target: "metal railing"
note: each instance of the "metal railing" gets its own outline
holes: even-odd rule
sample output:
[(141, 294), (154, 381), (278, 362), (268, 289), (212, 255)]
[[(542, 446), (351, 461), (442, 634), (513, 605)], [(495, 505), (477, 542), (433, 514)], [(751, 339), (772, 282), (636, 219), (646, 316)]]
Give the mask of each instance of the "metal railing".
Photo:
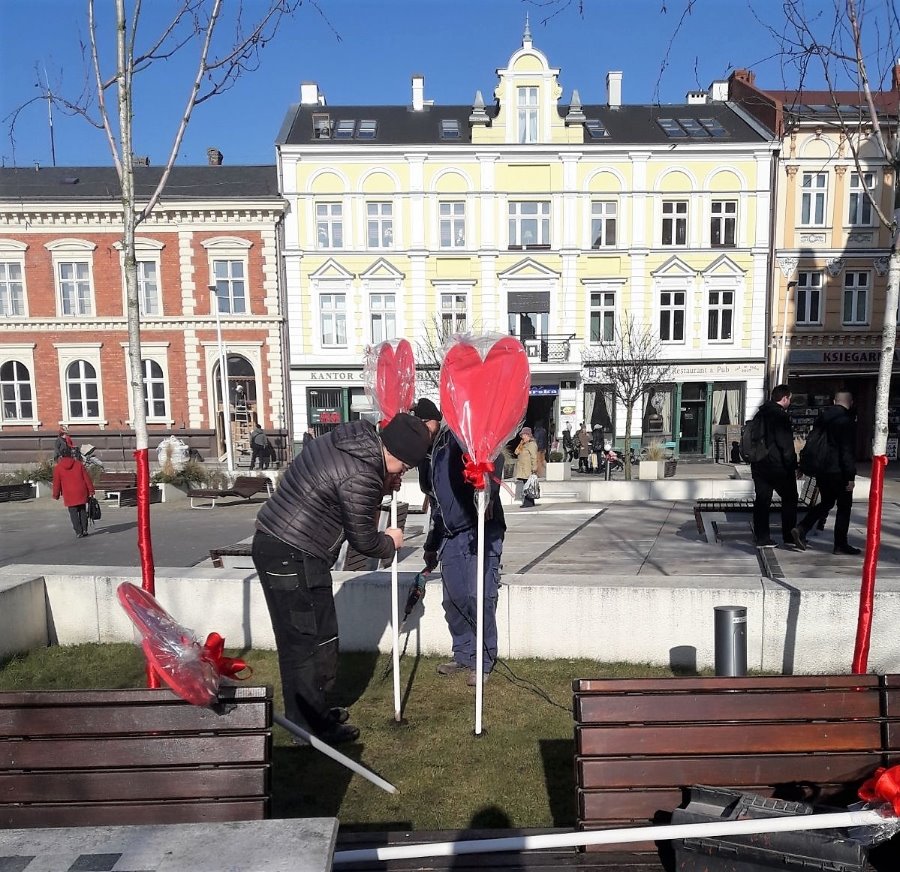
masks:
[(529, 358), (535, 361), (544, 362), (570, 362), (571, 343), (576, 338), (575, 334), (539, 334), (539, 335), (524, 337), (516, 336), (522, 343)]

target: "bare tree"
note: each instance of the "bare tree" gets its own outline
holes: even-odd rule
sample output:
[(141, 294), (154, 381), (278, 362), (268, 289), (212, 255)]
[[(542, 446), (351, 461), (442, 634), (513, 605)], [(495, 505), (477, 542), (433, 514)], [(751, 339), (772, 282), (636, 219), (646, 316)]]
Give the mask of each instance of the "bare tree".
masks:
[(585, 349), (582, 356), (586, 382), (607, 385), (615, 400), (625, 408), (625, 476), (628, 481), (632, 478), (631, 454), (630, 449), (634, 408), (645, 394), (668, 379), (672, 370), (671, 364), (660, 360), (661, 342), (646, 325), (637, 322), (632, 314), (624, 314), (615, 327), (612, 340)]
[(454, 335), (478, 329), (477, 323), (468, 328), (461, 324), (454, 326), (450, 320), (445, 322), (440, 315), (432, 315), (424, 326), (423, 339), (415, 341), (415, 354), (417, 383), (427, 386), (430, 392), (438, 395), (440, 388), (440, 370), (447, 346)]
[[(294, 13), (304, 0), (276, 0), (231, 4), (226, 18), (223, 0), (178, 0), (171, 18), (148, 40), (144, 34), (142, 0), (114, 0), (115, 25), (114, 52), (102, 50), (94, 0), (86, 0), (88, 47), (81, 46), (88, 73), (82, 93), (72, 98), (43, 85), (41, 95), (20, 105), (8, 118), (13, 143), (16, 121), (25, 107), (37, 100), (48, 100), (68, 114), (80, 115), (104, 134), (120, 181), (123, 216), (123, 268), (125, 277), (131, 394), (133, 402), (138, 482), (138, 529), (144, 588), (154, 590), (152, 547), (149, 534), (149, 459), (140, 334), (135, 229), (151, 214), (165, 188), (195, 107), (232, 88), (241, 76), (258, 68), (263, 47), (273, 38), (284, 19)], [(156, 66), (188, 52), (194, 54), (192, 77), (184, 86), (183, 106), (160, 179), (154, 190), (140, 204), (136, 196), (133, 166), (136, 79)], [(109, 7), (104, 3), (100, 13), (105, 16)], [(317, 0), (307, 1), (318, 10)], [(114, 110), (109, 104), (115, 94)]]

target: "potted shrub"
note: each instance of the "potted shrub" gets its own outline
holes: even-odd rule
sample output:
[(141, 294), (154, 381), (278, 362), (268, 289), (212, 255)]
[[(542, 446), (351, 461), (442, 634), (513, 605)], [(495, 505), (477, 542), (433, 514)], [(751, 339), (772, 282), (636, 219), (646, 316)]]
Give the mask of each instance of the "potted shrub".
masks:
[(639, 462), (639, 480), (653, 480), (665, 478), (665, 472), (666, 450), (662, 442), (656, 441), (650, 443), (642, 450)]
[(162, 501), (166, 502), (185, 498), (192, 487), (202, 486), (208, 484), (209, 476), (203, 464), (195, 460), (190, 460), (184, 463), (180, 469), (176, 469), (170, 458), (166, 456), (159, 471), (152, 476), (151, 481), (160, 487), (162, 494)]
[(549, 454), (548, 461), (546, 465), (546, 481), (562, 481), (570, 479), (571, 475), (571, 465), (563, 460), (565, 460), (563, 453), (558, 451), (554, 451)]
[(29, 469), (23, 470), (19, 473), (19, 480), (33, 485), (35, 498), (48, 497), (52, 495), (53, 466), (53, 462), (45, 459), (41, 461), (35, 466)]

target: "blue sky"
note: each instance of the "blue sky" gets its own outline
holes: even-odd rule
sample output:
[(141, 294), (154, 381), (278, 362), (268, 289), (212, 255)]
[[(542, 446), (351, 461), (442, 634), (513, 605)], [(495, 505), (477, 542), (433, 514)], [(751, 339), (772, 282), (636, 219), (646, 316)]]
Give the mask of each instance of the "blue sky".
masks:
[[(689, 89), (704, 88), (736, 67), (753, 66), (761, 85), (782, 88), (785, 80), (770, 37), (757, 16), (778, 22), (782, 0), (695, 0), (692, 12), (677, 29), (687, 0), (585, 0), (583, 17), (574, 3), (544, 23), (553, 7), (540, 0), (318, 0), (328, 22), (311, 6), (305, 3), (262, 54), (261, 68), (243, 78), (233, 90), (197, 108), (179, 155), (179, 163), (204, 163), (206, 147), (217, 146), (230, 164), (274, 163), (274, 141), (288, 106), (298, 100), (300, 81), (317, 81), (330, 104), (408, 104), (412, 73), (425, 74), (425, 97), (444, 104), (471, 103), (477, 88), (490, 103), (498, 69), (520, 45), (526, 11), (530, 16), (534, 43), (560, 71), (564, 102), (576, 87), (584, 103), (605, 102), (605, 75), (610, 70), (623, 70), (623, 100), (628, 103), (681, 102)], [(52, 86), (74, 96), (84, 85), (79, 42), (87, 43), (86, 0), (0, 0), (0, 27), (5, 35), (0, 61), (0, 120), (37, 93), (35, 68), (46, 69)], [(134, 153), (149, 155), (154, 166), (164, 163), (187, 92), (190, 65), (173, 60), (157, 66), (137, 81)], [(51, 163), (46, 103), (34, 103), (20, 115), (13, 148), (5, 120), (0, 128), (0, 155), (7, 166)], [(53, 114), (58, 165), (99, 165), (111, 163), (104, 136), (81, 119)], [(147, 39), (167, 21), (175, 0), (144, 0)], [(97, 0), (98, 16), (102, 14), (101, 51), (113, 59), (111, 0)], [(811, 7), (831, 7), (833, 0), (804, 0)], [(243, 0), (248, 9), (263, 0)]]

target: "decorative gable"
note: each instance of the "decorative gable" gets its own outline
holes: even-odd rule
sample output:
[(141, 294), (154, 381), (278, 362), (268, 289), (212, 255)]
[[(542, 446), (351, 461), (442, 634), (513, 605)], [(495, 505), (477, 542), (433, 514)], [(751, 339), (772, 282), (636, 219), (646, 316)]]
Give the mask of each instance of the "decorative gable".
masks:
[(396, 281), (404, 280), (405, 275), (384, 258), (379, 258), (373, 264), (360, 274), (360, 278), (369, 281), (385, 280)]
[(525, 258), (504, 271), (498, 274), (498, 278), (505, 280), (539, 279), (543, 280), (552, 279), (559, 279), (560, 273), (554, 271), (542, 264), (530, 258)]
[(355, 277), (354, 274), (348, 271), (338, 262), (332, 258), (328, 258), (317, 270), (310, 274), (310, 279), (323, 280), (351, 280)]
[(727, 255), (723, 254), (701, 272), (705, 278), (741, 278), (747, 273)]
[(673, 256), (659, 267), (659, 268), (651, 273), (654, 278), (693, 278), (696, 274), (696, 270), (691, 267), (678, 256)]

